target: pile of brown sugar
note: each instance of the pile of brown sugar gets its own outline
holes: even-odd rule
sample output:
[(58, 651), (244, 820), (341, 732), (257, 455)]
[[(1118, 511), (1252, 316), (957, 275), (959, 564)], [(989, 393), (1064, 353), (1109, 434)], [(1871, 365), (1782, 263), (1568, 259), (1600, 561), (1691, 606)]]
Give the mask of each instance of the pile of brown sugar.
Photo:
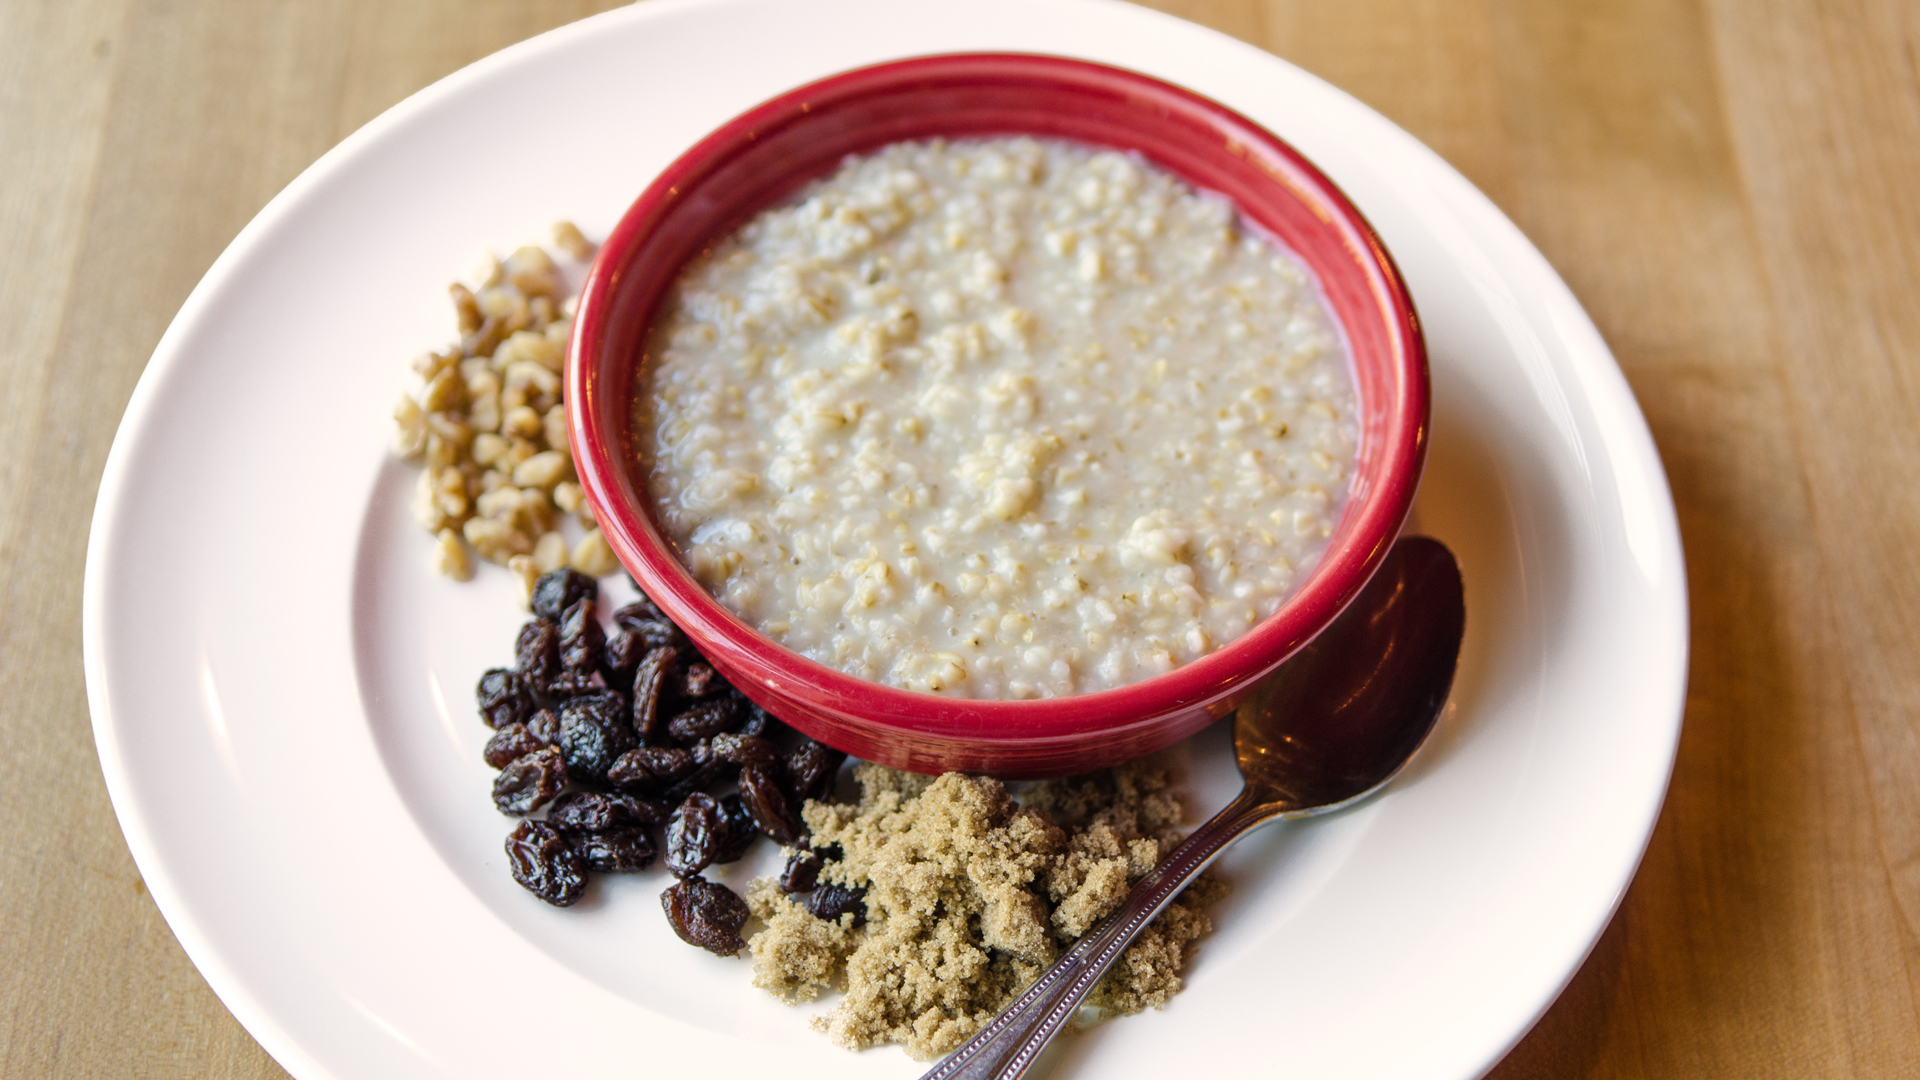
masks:
[[(792, 1003), (844, 984), (845, 998), (815, 1023), (848, 1049), (900, 1042), (915, 1058), (932, 1059), (952, 1050), (994, 1017), (1071, 942), (1120, 905), (1131, 886), (1179, 841), (1182, 808), (1167, 768), (1141, 763), (1076, 778), (1025, 785), (1017, 802), (1000, 781), (950, 772), (935, 780), (863, 763), (854, 770), (862, 794), (857, 805), (809, 802), (803, 811), (816, 849), (839, 845), (841, 857), (822, 868), (819, 882), (866, 890), (864, 924), (852, 913), (821, 920), (767, 879), (750, 886), (748, 902), (765, 927), (750, 938), (755, 984)], [(1088, 1000), (1092, 1016), (1128, 1014), (1163, 1005), (1181, 986), (1180, 970), (1196, 942), (1212, 928), (1205, 909), (1226, 890), (1217, 879), (1204, 874), (1145, 930)]]

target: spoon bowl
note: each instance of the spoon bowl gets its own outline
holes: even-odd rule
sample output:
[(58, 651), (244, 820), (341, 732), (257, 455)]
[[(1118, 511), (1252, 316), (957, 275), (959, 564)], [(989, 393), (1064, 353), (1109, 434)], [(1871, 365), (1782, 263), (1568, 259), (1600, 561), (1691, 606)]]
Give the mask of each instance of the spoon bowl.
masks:
[(1366, 797), (1399, 771), (1429, 735), (1449, 692), (1464, 628), (1463, 586), (1453, 557), (1443, 543), (1416, 535), (1401, 539), (1362, 595), (1320, 636), (1282, 667), (1235, 713), (1235, 747), (1238, 764), (1249, 791), (1269, 804), (1295, 807), (1291, 814), (1325, 813)]
[(1370, 583), (1324, 632), (1283, 667), (1235, 713), (1235, 751), (1246, 786), (1232, 802), (1187, 838), (1135, 886), (1121, 908), (1083, 936), (1004, 1011), (922, 1080), (1016, 1080), (1024, 1075), (1120, 955), (1161, 910), (1235, 839), (1269, 820), (1314, 816), (1352, 805), (1380, 789), (1408, 762), (1432, 730), (1449, 694), (1464, 632), (1464, 593), (1457, 564), (1445, 545), (1424, 536), (1399, 539)]

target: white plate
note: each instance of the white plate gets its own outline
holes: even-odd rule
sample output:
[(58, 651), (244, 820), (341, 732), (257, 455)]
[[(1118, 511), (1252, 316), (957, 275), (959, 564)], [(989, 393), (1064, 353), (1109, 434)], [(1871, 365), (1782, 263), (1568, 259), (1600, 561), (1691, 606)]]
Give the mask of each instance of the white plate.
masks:
[[(1345, 815), (1250, 837), (1222, 864), (1237, 887), (1171, 1007), (1083, 1033), (1054, 1057), (1055, 1076), (1181, 1075), (1198, 1047), (1219, 1075), (1460, 1078), (1486, 1070), (1544, 1009), (1596, 939), (1632, 874), (1661, 802), (1679, 729), (1687, 643), (1683, 573), (1672, 506), (1649, 435), (1606, 346), (1553, 270), (1493, 206), (1426, 148), (1341, 92), (1254, 48), (1146, 10), (1091, 0), (986, 0), (906, 7), (896, 0), (660, 0), (579, 23), (501, 52), (416, 95), (341, 144), (284, 191), (221, 256), (169, 329), (133, 396), (107, 465), (90, 540), (84, 607), (87, 682), (102, 766), (131, 851), (168, 922), (216, 991), (267, 1050), (298, 1077), (626, 1075), (683, 1067), (709, 1075), (908, 1078), (920, 1069), (893, 1048), (849, 1056), (747, 984), (746, 966), (674, 942), (657, 910), (658, 875), (611, 880), (583, 910), (547, 909), (507, 878), (469, 693), (478, 671), (504, 660), (519, 616), (504, 572), (458, 587), (426, 571), (427, 538), (404, 519), (407, 471), (382, 457), (406, 358), (451, 334), (442, 288), (479, 244), (507, 245), (564, 216), (601, 235), (659, 167), (719, 122), (776, 92), (832, 71), (918, 52), (1004, 48), (1076, 55), (1136, 68), (1212, 95), (1292, 140), (1347, 190), (1391, 246), (1425, 318), (1434, 364), (1435, 434), (1416, 524), (1454, 547), (1468, 581), (1469, 635), (1453, 703), (1432, 745), (1387, 794)], [(1225, 802), (1233, 774), (1217, 731), (1189, 746), (1203, 811)]]

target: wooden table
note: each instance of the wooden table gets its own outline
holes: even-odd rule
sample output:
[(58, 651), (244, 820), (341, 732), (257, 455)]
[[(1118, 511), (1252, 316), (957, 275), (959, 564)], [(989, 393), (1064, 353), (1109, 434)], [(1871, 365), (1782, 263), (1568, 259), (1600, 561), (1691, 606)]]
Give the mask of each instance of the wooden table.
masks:
[[(1691, 686), (1674, 784), (1645, 861), (1619, 914), (1557, 1004), (1493, 1074), (1498, 1077), (1895, 1077), (1920, 1069), (1920, 654), (1920, 300), (1920, 7), (1891, 0), (1166, 0), (1158, 6), (1267, 48), (1350, 91), (1426, 141), (1487, 192), (1541, 247), (1597, 320), (1640, 398), (1669, 472), (1686, 545), (1694, 622)], [(146, 897), (107, 802), (90, 734), (81, 670), (79, 604), (86, 532), (104, 456), (132, 387), (161, 332), (212, 259), (271, 196), (334, 142), (415, 89), (504, 45), (607, 6), (592, 0), (13, 0), (0, 6), (0, 625), (0, 1076), (282, 1076), (208, 989)]]

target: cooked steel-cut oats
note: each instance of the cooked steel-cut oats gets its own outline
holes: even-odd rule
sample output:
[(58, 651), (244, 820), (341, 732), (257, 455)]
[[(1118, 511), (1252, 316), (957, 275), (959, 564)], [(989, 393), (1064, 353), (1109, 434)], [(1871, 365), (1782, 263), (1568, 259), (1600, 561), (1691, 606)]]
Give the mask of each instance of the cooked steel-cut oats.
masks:
[(786, 647), (857, 676), (923, 691), (973, 698), (1053, 697), (1123, 685), (1174, 668), (1234, 639), (1280, 606), (1319, 559), (1345, 505), (1358, 438), (1356, 393), (1341, 333), (1305, 264), (1236, 217), (1233, 207), (1132, 156), (1065, 142), (1014, 139), (902, 143), (850, 160), (791, 204), (764, 212), (681, 274), (655, 327), (636, 407), (636, 430), (659, 520), (697, 578), (724, 604)]

